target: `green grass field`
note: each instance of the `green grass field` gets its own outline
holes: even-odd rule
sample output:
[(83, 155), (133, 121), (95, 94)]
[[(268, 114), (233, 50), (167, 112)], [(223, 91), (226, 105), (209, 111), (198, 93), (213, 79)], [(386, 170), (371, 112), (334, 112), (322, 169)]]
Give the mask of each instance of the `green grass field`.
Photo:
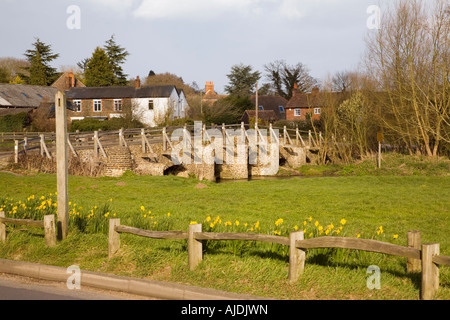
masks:
[[(445, 174), (428, 174), (392, 175), (388, 173), (380, 175), (368, 174), (365, 169), (358, 169), (362, 174), (340, 176), (218, 183), (202, 182), (207, 188), (197, 188), (198, 180), (170, 176), (160, 177), (139, 176), (129, 173), (120, 178), (107, 178), (69, 177), (69, 194), (71, 213), (71, 225), (69, 237), (53, 248), (44, 247), (43, 230), (8, 226), (8, 241), (0, 246), (0, 258), (29, 261), (68, 267), (76, 263), (82, 269), (175, 282), (282, 299), (419, 299), (420, 276), (405, 274), (406, 259), (381, 254), (344, 250), (308, 250), (305, 271), (298, 283), (291, 286), (288, 282), (288, 249), (277, 245), (237, 242), (207, 243), (203, 261), (195, 271), (189, 271), (187, 263), (187, 246), (185, 240), (153, 240), (125, 234), (121, 235), (121, 249), (112, 260), (107, 257), (107, 220), (112, 217), (121, 218), (121, 224), (158, 230), (186, 230), (192, 221), (203, 223), (205, 232), (214, 221), (213, 231), (256, 232), (285, 235), (296, 229), (305, 229), (305, 236), (318, 236), (320, 225), (325, 230), (334, 226), (330, 234), (349, 237), (370, 238), (406, 246), (406, 233), (411, 230), (421, 230), (423, 243), (439, 242), (441, 254), (450, 255), (450, 239), (448, 235), (450, 224), (450, 177)], [(26, 215), (30, 207), (40, 205), (43, 212), (55, 212), (56, 175), (34, 174), (19, 176), (8, 173), (0, 173), (0, 205), (7, 215)], [(442, 266), (440, 270), (440, 288), (436, 299), (450, 300), (450, 267)], [(381, 290), (367, 289), (367, 269), (372, 264), (381, 268)], [(443, 166), (439, 172), (447, 172)]]

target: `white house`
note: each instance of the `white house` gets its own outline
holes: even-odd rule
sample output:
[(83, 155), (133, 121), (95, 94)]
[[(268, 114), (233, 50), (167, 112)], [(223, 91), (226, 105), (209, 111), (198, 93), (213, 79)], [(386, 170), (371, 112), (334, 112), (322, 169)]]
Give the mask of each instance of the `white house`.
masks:
[(73, 120), (77, 120), (87, 118), (93, 118), (105, 120), (124, 115), (126, 111), (124, 105), (130, 104), (134, 116), (147, 126), (154, 127), (159, 123), (166, 119), (171, 120), (185, 117), (187, 111), (188, 105), (184, 92), (172, 85), (140, 87), (139, 79), (137, 79), (135, 86), (119, 87), (94, 87), (72, 88), (66, 92), (67, 99), (76, 107), (76, 110), (68, 112), (69, 117)]

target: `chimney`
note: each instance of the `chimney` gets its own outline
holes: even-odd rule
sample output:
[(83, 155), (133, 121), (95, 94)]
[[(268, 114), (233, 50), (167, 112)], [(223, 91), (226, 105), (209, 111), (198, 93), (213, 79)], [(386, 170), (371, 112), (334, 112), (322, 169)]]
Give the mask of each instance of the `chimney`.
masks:
[(137, 76), (135, 80), (135, 88), (138, 88), (136, 89), (140, 88), (141, 85), (139, 76)]
[(207, 91), (212, 91), (210, 92), (214, 93), (214, 83), (212, 82), (206, 82), (205, 89), (205, 94), (209, 92)]
[(294, 85), (294, 87), (292, 91), (292, 97), (293, 97), (299, 92), (298, 90), (298, 86), (296, 82)]
[(319, 89), (317, 85), (313, 87), (312, 92), (313, 95), (317, 95), (319, 93)]
[(67, 75), (65, 79), (64, 88), (65, 91), (69, 90), (70, 88), (75, 86), (74, 84), (75, 80), (72, 68), (69, 73)]

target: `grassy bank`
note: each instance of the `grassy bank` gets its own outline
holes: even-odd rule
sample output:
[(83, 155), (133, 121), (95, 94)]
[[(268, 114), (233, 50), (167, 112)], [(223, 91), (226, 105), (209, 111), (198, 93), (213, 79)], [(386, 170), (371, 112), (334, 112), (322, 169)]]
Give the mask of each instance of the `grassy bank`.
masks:
[[(287, 299), (419, 299), (420, 277), (405, 274), (406, 259), (374, 253), (337, 250), (308, 250), (305, 273), (295, 285), (288, 285), (288, 252), (281, 247), (267, 244), (222, 242), (206, 244), (204, 260), (194, 272), (188, 271), (186, 241), (152, 240), (129, 235), (121, 235), (121, 249), (113, 259), (108, 260), (106, 227), (109, 217), (120, 217), (123, 224), (153, 229), (187, 230), (188, 224), (194, 221), (203, 224), (205, 230), (252, 232), (287, 235), (291, 230), (304, 229), (306, 237), (323, 236), (327, 229), (330, 235), (367, 238), (406, 245), (406, 231), (422, 230), (422, 243), (439, 242), (443, 255), (450, 255), (449, 225), (450, 191), (449, 177), (443, 174), (415, 174), (399, 176), (365, 174), (336, 177), (308, 178), (295, 177), (287, 180), (267, 180), (216, 184), (203, 181), (200, 189), (198, 180), (173, 177), (152, 177), (127, 174), (120, 178), (91, 178), (70, 176), (69, 181), (69, 193), (71, 212), (71, 225), (69, 237), (53, 248), (45, 248), (42, 230), (9, 227), (7, 244), (0, 244), (0, 258), (30, 261), (67, 267), (75, 263), (82, 269), (197, 285), (231, 291)], [(16, 215), (34, 211), (23, 207), (40, 206), (40, 211), (55, 212), (56, 175), (42, 174), (19, 176), (0, 172), (0, 204), (7, 213), (16, 207)], [(369, 290), (365, 284), (369, 275), (365, 272), (370, 264), (381, 267), (381, 290)], [(441, 267), (440, 287), (437, 299), (450, 299), (450, 267)]]

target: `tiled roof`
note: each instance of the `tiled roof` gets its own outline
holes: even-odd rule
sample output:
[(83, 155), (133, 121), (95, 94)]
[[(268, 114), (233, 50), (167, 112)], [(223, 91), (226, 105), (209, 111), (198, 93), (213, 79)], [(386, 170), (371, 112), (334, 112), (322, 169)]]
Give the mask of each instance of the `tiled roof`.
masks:
[(54, 97), (58, 90), (53, 87), (31, 85), (13, 84), (0, 84), (0, 107), (32, 108), (37, 108), (44, 99), (48, 101), (54, 101)]
[(104, 87), (94, 87), (72, 88), (66, 92), (67, 98), (74, 99), (103, 99), (136, 98), (165, 98), (169, 97), (176, 88), (172, 85), (168, 85), (164, 86), (153, 86), (137, 88), (130, 86)]

